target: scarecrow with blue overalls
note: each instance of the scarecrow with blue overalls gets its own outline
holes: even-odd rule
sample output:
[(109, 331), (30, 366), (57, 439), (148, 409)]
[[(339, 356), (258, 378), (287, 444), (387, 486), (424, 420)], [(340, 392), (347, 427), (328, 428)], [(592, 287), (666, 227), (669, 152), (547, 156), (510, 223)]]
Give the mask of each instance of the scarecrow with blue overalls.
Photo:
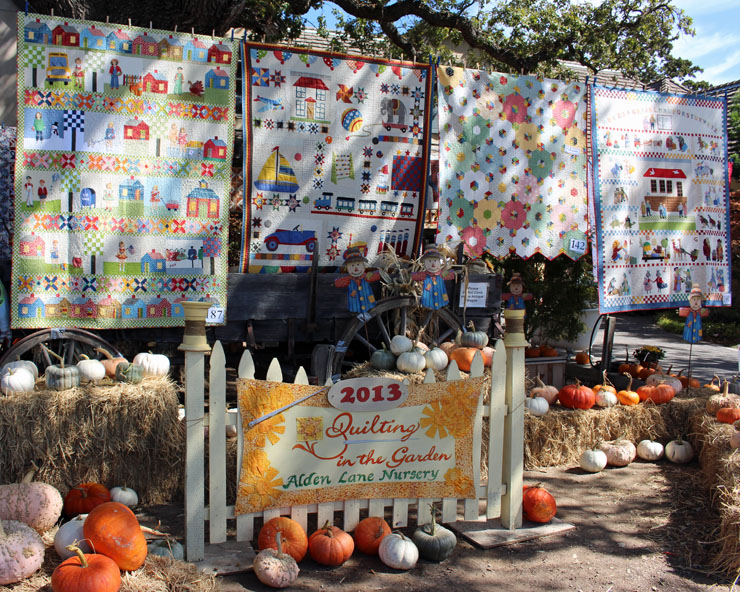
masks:
[(503, 294), (502, 295), (502, 300), (506, 301), (506, 309), (521, 310), (525, 309), (525, 301), (531, 300), (534, 296), (530, 293), (523, 293), (523, 280), (520, 273), (513, 273), (507, 284), (509, 291)]
[(702, 335), (702, 317), (708, 316), (708, 310), (702, 307), (703, 294), (698, 284), (694, 283), (689, 295), (689, 307), (681, 307), (678, 312), (680, 317), (686, 317), (682, 338), (690, 344), (688, 368), (688, 376), (691, 377), (691, 361), (693, 344), (701, 341)]
[(445, 258), (435, 246), (429, 246), (425, 250), (421, 258), (421, 262), (425, 270), (411, 274), (413, 280), (422, 282), (421, 306), (428, 309), (435, 310), (448, 306), (449, 300), (445, 285), (445, 280), (452, 280), (455, 276), (454, 271), (444, 272), (445, 264)]
[(380, 280), (380, 275), (378, 271), (366, 273), (367, 260), (359, 247), (348, 247), (344, 254), (344, 264), (348, 274), (335, 280), (334, 285), (338, 287), (347, 287), (347, 294), (348, 310), (353, 313), (368, 313), (375, 305), (375, 298), (370, 283)]

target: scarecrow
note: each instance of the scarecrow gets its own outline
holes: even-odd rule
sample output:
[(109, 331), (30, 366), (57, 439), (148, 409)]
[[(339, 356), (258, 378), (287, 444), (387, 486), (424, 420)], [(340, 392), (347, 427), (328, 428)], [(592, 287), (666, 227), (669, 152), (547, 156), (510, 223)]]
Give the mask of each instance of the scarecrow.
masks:
[(428, 246), (421, 258), (421, 262), (425, 270), (411, 274), (414, 281), (422, 281), (422, 288), (421, 303), (422, 307), (433, 310), (437, 310), (448, 305), (449, 300), (444, 281), (453, 279), (456, 275), (452, 270), (444, 274), (445, 264), (445, 259), (438, 249), (433, 246)]
[(348, 247), (344, 254), (344, 263), (348, 274), (335, 280), (334, 285), (338, 287), (347, 287), (347, 293), (348, 311), (355, 313), (368, 313), (375, 305), (375, 298), (369, 283), (380, 280), (379, 272), (366, 273), (367, 260), (359, 247)]
[(506, 308), (516, 310), (520, 310), (525, 309), (525, 301), (533, 299), (532, 293), (523, 293), (523, 280), (520, 273), (513, 273), (507, 284), (509, 292), (503, 294), (501, 298), (507, 302)]

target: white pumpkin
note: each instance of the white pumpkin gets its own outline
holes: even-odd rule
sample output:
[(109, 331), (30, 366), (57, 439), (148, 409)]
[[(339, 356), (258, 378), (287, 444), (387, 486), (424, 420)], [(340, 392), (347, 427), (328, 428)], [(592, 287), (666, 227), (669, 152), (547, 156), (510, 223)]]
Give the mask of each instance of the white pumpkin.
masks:
[(599, 447), (605, 452), (607, 459), (607, 464), (611, 466), (623, 467), (631, 463), (636, 457), (636, 447), (631, 441), (621, 438), (614, 441), (604, 442)]
[(83, 527), (87, 514), (83, 514), (76, 517), (60, 526), (54, 538), (54, 547), (59, 557), (63, 560), (76, 555), (76, 553), (68, 550), (67, 546), (74, 544), (80, 548), (84, 553), (91, 553), (93, 552), (83, 533)]
[(694, 456), (694, 450), (690, 443), (679, 437), (679, 438), (668, 443), (665, 448), (665, 455), (668, 460), (677, 464), (684, 464), (690, 462)]
[(649, 376), (646, 380), (646, 384), (650, 386), (655, 386), (661, 383), (667, 384), (674, 388), (675, 393), (678, 394), (682, 390), (683, 386), (680, 380), (676, 377), (661, 373), (656, 373)]
[[(94, 359), (90, 359), (86, 356), (82, 355), (83, 359), (79, 361), (76, 365), (79, 371), (80, 378), (80, 382), (95, 382), (103, 379), (106, 375), (106, 369), (102, 362)], [(70, 556), (74, 556), (73, 552)]]
[(401, 372), (408, 373), (415, 373), (421, 371), (425, 368), (425, 360), (424, 356), (417, 352), (409, 351), (400, 354), (397, 359), (396, 366)]
[(419, 557), (419, 553), (418, 549), (412, 540), (400, 533), (391, 533), (382, 538), (381, 542), (378, 548), (378, 553), (381, 560), (385, 565), (396, 569), (407, 570), (413, 568), (416, 564)]
[(525, 400), (525, 406), (529, 411), (532, 415), (539, 416), (543, 416), (548, 412), (549, 408), (549, 404), (547, 400), (543, 397), (526, 397)]
[(168, 357), (162, 354), (154, 354), (150, 352), (140, 352), (134, 357), (133, 364), (141, 365), (144, 369), (145, 376), (152, 377), (166, 376), (169, 372), (170, 368), (170, 361)]
[(111, 488), (110, 491), (111, 501), (120, 503), (130, 508), (138, 505), (138, 496), (135, 490), (122, 486), (121, 486)]
[(437, 371), (442, 370), (447, 367), (449, 360), (447, 354), (441, 349), (436, 347), (424, 354), (425, 363), (425, 367)]
[(0, 585), (16, 583), (30, 576), (40, 568), (44, 560), (45, 546), (39, 534), (26, 524), (12, 520), (0, 520)]
[(603, 408), (607, 408), (612, 407), (618, 404), (618, 400), (614, 392), (604, 389), (600, 389), (595, 392), (595, 405)]
[(397, 356), (403, 353), (411, 351), (413, 347), (413, 341), (410, 339), (402, 335), (396, 335), (391, 339), (391, 343), (390, 348), (393, 354)]
[(581, 468), (585, 471), (593, 473), (601, 472), (607, 465), (607, 457), (605, 452), (600, 449), (588, 449), (581, 454), (579, 463)]
[(16, 393), (29, 393), (33, 391), (35, 386), (35, 379), (32, 373), (28, 370), (22, 367), (17, 367), (13, 368), (9, 368), (3, 372), (0, 378), (0, 391), (6, 395)]
[(39, 373), (38, 368), (34, 362), (27, 360), (19, 360), (7, 363), (0, 369), (0, 373), (4, 372), (7, 368), (24, 368), (33, 373), (34, 379), (38, 379)]
[(638, 443), (637, 450), (637, 455), (641, 460), (652, 461), (660, 460), (664, 455), (664, 446), (659, 442), (645, 439)]

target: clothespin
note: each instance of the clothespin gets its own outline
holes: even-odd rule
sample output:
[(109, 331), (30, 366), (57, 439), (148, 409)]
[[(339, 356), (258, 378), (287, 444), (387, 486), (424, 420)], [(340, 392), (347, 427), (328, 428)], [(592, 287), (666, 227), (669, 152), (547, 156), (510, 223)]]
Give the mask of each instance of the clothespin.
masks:
[(194, 37), (195, 36), (194, 27), (191, 27), (191, 33)]
[(106, 15), (106, 24), (109, 24), (109, 17), (110, 16)]
[(50, 12), (51, 17), (54, 17), (54, 8), (52, 8), (51, 7)]
[(85, 18), (85, 12), (87, 11), (83, 10), (82, 13), (82, 19), (84, 22)]
[(152, 26), (152, 21), (150, 21), (149, 26), (150, 31), (151, 31), (153, 27)]
[(215, 39), (215, 29), (212, 29), (212, 39)]
[(231, 41), (235, 40), (234, 39), (234, 29), (232, 26), (231, 33)]
[(129, 17), (128, 22), (128, 26), (131, 27), (131, 20)]
[(29, 3), (28, 0), (26, 0), (25, 5), (25, 15), (28, 16), (29, 7)]
[(177, 33), (177, 29), (178, 25), (176, 23), (174, 27), (174, 32)]

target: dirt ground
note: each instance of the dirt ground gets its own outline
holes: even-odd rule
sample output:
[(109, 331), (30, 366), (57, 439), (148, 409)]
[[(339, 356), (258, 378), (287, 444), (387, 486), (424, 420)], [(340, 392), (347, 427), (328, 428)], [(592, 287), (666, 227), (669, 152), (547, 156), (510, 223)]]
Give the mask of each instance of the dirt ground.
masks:
[[(732, 586), (732, 578), (707, 572), (713, 530), (718, 522), (710, 507), (708, 494), (698, 484), (698, 464), (679, 466), (663, 461), (657, 464), (637, 462), (623, 468), (611, 468), (599, 474), (588, 474), (577, 468), (558, 468), (525, 472), (525, 484), (543, 483), (558, 501), (557, 517), (577, 527), (567, 532), (513, 545), (486, 550), (476, 548), (458, 536), (458, 546), (450, 558), (440, 564), (421, 560), (413, 570), (402, 572), (385, 567), (377, 557), (356, 554), (340, 568), (325, 568), (306, 558), (300, 564), (301, 574), (293, 589), (317, 592), (339, 589), (345, 592), (385, 590), (426, 592), (441, 590), (476, 592), (499, 590), (530, 592), (537, 589), (550, 591), (617, 592), (729, 590)], [(229, 592), (269, 590), (250, 572), (220, 579), (223, 589)], [(163, 527), (176, 535), (182, 532), (182, 512), (177, 519), (169, 510), (163, 518)]]

